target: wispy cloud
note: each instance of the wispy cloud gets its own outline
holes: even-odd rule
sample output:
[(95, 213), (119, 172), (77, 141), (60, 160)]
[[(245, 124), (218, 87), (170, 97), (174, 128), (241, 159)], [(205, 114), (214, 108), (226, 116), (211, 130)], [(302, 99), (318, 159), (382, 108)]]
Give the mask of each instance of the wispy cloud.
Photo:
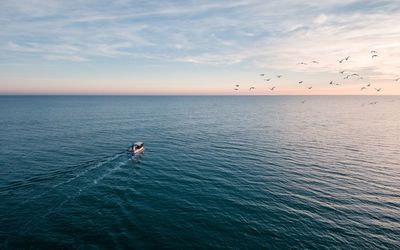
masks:
[[(389, 79), (399, 74), (400, 60), (400, 35), (398, 31), (400, 12), (400, 5), (395, 1), (378, 0), (372, 1), (348, 0), (307, 1), (307, 4), (293, 0), (276, 0), (272, 1), (256, 0), (225, 1), (198, 0), (184, 1), (174, 0), (158, 2), (140, 1), (134, 2), (121, 0), (108, 2), (90, 0), (80, 1), (24, 0), (19, 1), (4, 0), (1, 4), (0, 13), (0, 62), (18, 63), (18, 59), (24, 55), (32, 56), (30, 60), (68, 61), (90, 63), (100, 58), (107, 59), (134, 59), (144, 59), (166, 64), (181, 63), (222, 67), (236, 65), (252, 66), (264, 70), (283, 70), (291, 72), (318, 73), (322, 72), (335, 73), (340, 69), (356, 71), (375, 79)], [(319, 65), (297, 65), (301, 61), (311, 61), (318, 60)], [(369, 53), (371, 49), (379, 51), (379, 57), (372, 60)], [(337, 60), (348, 55), (352, 58), (345, 64), (339, 64)]]

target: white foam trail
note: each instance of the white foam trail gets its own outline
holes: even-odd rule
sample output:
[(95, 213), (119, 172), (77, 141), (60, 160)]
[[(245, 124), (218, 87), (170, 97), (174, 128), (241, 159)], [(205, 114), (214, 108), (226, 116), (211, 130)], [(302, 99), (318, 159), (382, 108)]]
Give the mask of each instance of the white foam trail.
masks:
[(39, 198), (49, 193), (54, 189), (62, 185), (68, 184), (76, 179), (81, 177), (87, 174), (88, 172), (98, 168), (105, 165), (110, 162), (114, 160), (123, 155), (123, 153), (119, 153), (105, 160), (98, 163), (91, 167), (89, 167), (85, 170), (73, 177), (63, 182), (57, 184), (53, 186), (48, 190), (29, 199), (24, 201), (25, 202), (20, 203), (18, 207), (19, 207), (31, 201)]
[[(49, 209), (45, 214), (40, 217), (44, 218), (55, 211), (60, 208), (66, 203), (70, 200), (79, 197), (83, 191), (91, 186), (92, 185), (87, 185), (86, 187), (80, 188), (79, 187), (79, 192), (75, 195), (69, 196), (63, 201), (61, 202), (56, 206)], [(127, 161), (123, 161), (125, 162), (121, 162), (118, 164), (113, 168), (105, 173), (97, 179), (94, 180), (93, 183), (96, 184), (103, 179), (121, 168), (121, 166), (126, 165)], [(26, 229), (25, 232), (27, 232), (29, 228), (27, 226), (32, 223), (35, 218), (33, 218), (26, 223), (25, 222), (24, 228)], [(106, 163), (118, 158), (119, 154), (109, 159), (101, 164), (102, 165), (106, 164)], [(49, 191), (45, 192), (48, 193)], [(95, 164), (98, 165), (100, 164)], [(93, 169), (95, 168), (90, 168)], [(34, 198), (30, 199), (31, 200)]]
[(98, 178), (93, 181), (94, 184), (98, 184), (99, 181), (103, 180), (103, 179), (121, 168), (121, 166), (125, 165), (127, 162), (127, 161), (119, 163), (116, 167), (115, 167), (108, 171)]

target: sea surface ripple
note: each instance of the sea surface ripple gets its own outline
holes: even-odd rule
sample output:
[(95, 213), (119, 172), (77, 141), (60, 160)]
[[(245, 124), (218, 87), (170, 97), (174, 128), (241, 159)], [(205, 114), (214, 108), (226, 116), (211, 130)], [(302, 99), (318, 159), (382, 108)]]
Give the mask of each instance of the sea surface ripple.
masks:
[[(400, 249), (400, 97), (348, 96), (235, 97), (87, 96), (0, 96), (0, 103), (0, 238), (0, 249), (29, 248), (181, 248), (279, 249), (296, 248), (321, 249)], [(125, 151), (133, 141), (145, 141), (146, 151), (138, 157), (132, 157)]]

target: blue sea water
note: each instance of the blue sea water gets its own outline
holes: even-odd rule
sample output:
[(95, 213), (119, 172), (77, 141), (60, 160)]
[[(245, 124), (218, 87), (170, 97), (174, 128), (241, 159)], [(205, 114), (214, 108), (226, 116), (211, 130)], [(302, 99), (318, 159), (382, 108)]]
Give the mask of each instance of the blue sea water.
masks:
[[(320, 249), (400, 249), (400, 97), (348, 96), (310, 96), (210, 97), (67, 96), (1, 96), (0, 102), (0, 249), (31, 248), (81, 248), (85, 249), (122, 248), (171, 248), (190, 249), (194, 248), (275, 249), (299, 248)], [(125, 151), (134, 141), (145, 141), (146, 150), (143, 155), (133, 158)]]

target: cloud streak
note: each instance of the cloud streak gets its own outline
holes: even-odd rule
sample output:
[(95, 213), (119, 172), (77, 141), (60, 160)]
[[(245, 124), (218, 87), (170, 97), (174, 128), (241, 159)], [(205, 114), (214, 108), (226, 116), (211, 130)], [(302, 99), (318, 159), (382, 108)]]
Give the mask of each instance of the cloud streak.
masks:
[[(121, 0), (112, 2), (88, 0), (78, 2), (26, 0), (18, 1), (4, 0), (0, 9), (0, 62), (5, 63), (16, 64), (21, 57), (34, 63), (40, 61), (66, 61), (80, 63), (92, 63), (100, 59), (104, 60), (111, 59), (122, 64), (126, 60), (146, 60), (150, 63), (203, 65), (209, 67), (238, 67), (299, 73), (336, 73), (341, 69), (355, 71), (372, 79), (387, 80), (399, 75), (400, 59), (400, 37), (399, 26), (400, 8), (397, 2), (381, 0), (371, 1), (345, 0), (309, 1), (305, 4), (292, 0), (269, 1), (259, 0), (223, 1), (165, 1), (161, 3), (141, 1), (133, 3)], [(319, 60), (319, 65), (298, 65), (299, 61)], [(373, 49), (379, 51), (379, 57), (372, 61), (368, 52)], [(351, 54), (351, 60), (345, 64), (338, 64), (338, 59)]]

